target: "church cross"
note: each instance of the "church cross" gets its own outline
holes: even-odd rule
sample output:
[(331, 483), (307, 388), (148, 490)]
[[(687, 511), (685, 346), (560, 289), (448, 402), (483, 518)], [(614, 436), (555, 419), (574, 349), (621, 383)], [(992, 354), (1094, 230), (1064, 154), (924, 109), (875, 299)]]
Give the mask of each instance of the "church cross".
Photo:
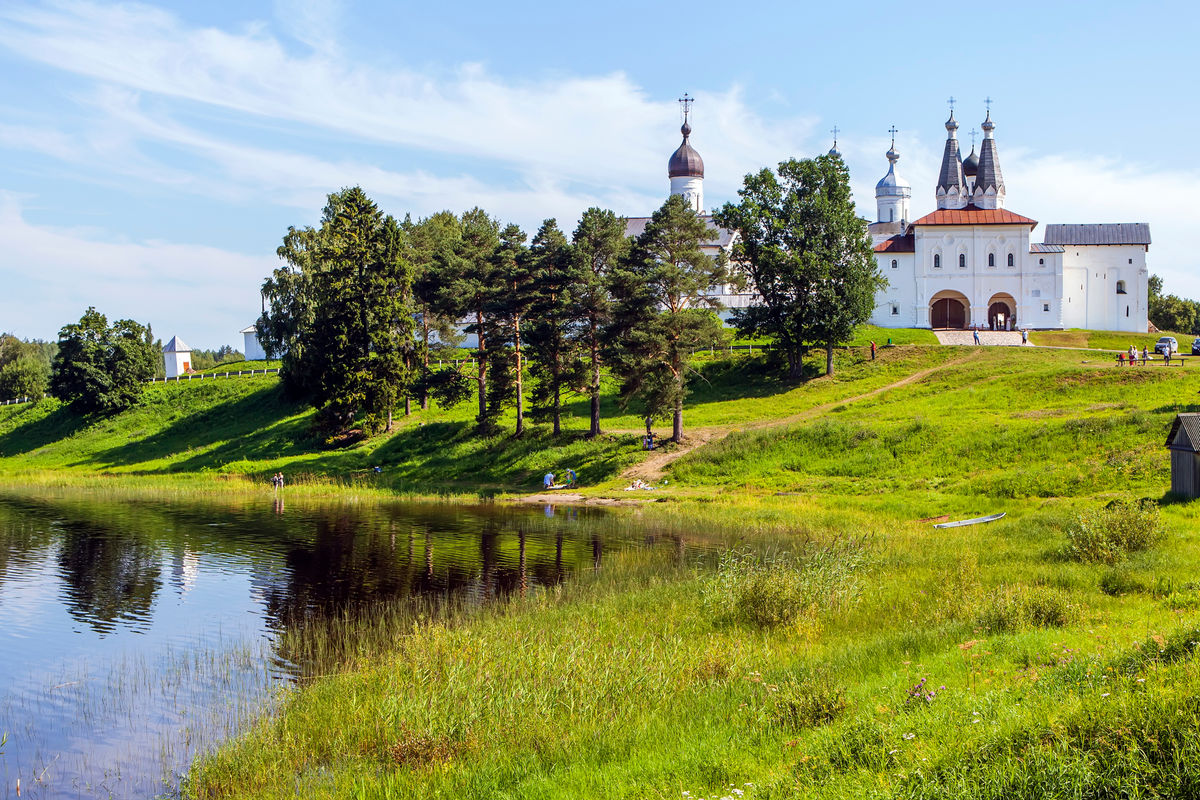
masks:
[(889, 132), (891, 135), (891, 144), (894, 149), (895, 138), (895, 134), (899, 131), (893, 124), (891, 128), (889, 128)]
[(950, 96), (947, 101), (947, 102), (950, 107), (951, 113), (953, 116), (954, 106), (956, 101), (954, 97)]
[(990, 104), (994, 101), (989, 97), (985, 98), (985, 105), (986, 109), (990, 115)]
[(830, 131), (833, 137), (833, 141), (835, 148), (837, 143), (837, 137), (840, 131), (840, 130), (836, 124)]
[(683, 96), (678, 101), (682, 107), (685, 123), (687, 120), (690, 108), (690, 107), (694, 102), (694, 98), (685, 92)]
[(975, 141), (977, 132), (974, 128), (970, 132), (972, 146), (973, 151), (975, 147)]

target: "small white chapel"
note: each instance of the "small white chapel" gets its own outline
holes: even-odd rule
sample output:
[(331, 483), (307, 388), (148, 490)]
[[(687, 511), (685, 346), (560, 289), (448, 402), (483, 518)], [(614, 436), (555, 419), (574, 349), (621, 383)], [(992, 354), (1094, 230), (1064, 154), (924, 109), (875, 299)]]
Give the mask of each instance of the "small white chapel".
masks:
[(1148, 280), (1146, 257), (1151, 240), (1147, 223), (1089, 224), (1047, 224), (1039, 243), (1035, 231), (1039, 222), (1006, 209), (1006, 192), (989, 108), (981, 127), (983, 138), (979, 150), (961, 158), (953, 109), (946, 124), (947, 138), (935, 193), (936, 210), (912, 220), (910, 209), (912, 186), (897, 174), (898, 155), (894, 138), (886, 155), (890, 167), (876, 187), (877, 220), (869, 225), (879, 269), (888, 283), (877, 295), (872, 323), (883, 327), (966, 328), (1001, 330), (1071, 328), (1147, 332)]

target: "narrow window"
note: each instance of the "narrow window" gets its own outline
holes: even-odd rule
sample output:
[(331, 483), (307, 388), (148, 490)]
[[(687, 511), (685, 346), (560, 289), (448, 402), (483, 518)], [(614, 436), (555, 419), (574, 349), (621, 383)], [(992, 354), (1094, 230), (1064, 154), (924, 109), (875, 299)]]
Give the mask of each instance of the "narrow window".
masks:
[(891, 315), (895, 316), (899, 315), (900, 311), (898, 304), (891, 304)]
[(1039, 266), (1044, 266), (1045, 263), (1044, 258), (1039, 258)]
[(988, 267), (995, 267), (995, 257), (994, 253), (988, 253)]
[(894, 258), (891, 262), (891, 268), (895, 270), (898, 266), (898, 261)]
[(966, 268), (966, 254), (959, 254), (959, 268)]
[(941, 266), (940, 254), (934, 254), (933, 267), (940, 270)]
[(1007, 267), (1014, 267), (1015, 264), (1014, 259), (1014, 254), (1010, 253), (1007, 256)]
[(1132, 258), (1130, 258), (1129, 260), (1128, 258), (1128, 263), (1130, 264), (1134, 263), (1132, 261)]
[(1126, 316), (1128, 319), (1129, 315), (1129, 307), (1127, 304), (1126, 309)]
[(1044, 303), (1043, 306), (1043, 311), (1045, 312), (1049, 312), (1050, 310), (1050, 304), (1048, 303)]
[(1126, 294), (1126, 286), (1125, 281), (1119, 280), (1116, 284), (1116, 294)]
[(889, 209), (889, 220), (890, 222), (894, 222), (895, 213), (895, 209), (893, 209), (895, 208)]

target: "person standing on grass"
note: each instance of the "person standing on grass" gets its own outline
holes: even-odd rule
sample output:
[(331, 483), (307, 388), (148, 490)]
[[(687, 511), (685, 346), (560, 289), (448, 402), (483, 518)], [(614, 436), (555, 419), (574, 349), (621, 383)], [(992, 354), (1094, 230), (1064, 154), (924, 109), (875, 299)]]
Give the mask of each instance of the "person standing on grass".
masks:
[(871, 361), (875, 360), (876, 356), (876, 343), (873, 341), (870, 342), (871, 356)]
[(1146, 346), (1143, 346), (1141, 352), (1141, 362), (1142, 366), (1145, 366), (1147, 362), (1148, 351)]
[(1028, 339), (1028, 329), (1022, 329), (1022, 344), (1027, 345), (1029, 340)]

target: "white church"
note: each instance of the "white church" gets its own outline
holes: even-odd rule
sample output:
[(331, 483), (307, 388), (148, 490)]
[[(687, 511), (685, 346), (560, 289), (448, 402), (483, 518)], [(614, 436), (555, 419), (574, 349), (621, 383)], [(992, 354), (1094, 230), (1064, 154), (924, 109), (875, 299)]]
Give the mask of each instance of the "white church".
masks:
[(895, 172), (899, 158), (894, 141), (887, 154), (889, 170), (876, 187), (877, 220), (869, 225), (879, 269), (889, 284), (877, 294), (872, 323), (884, 327), (1016, 329), (1021, 328), (1077, 328), (1138, 332), (1147, 332), (1149, 227), (1146, 223), (1046, 225), (1040, 243), (1034, 233), (1039, 222), (1005, 209), (1006, 193), (989, 111), (981, 126), (983, 137), (978, 156), (973, 148), (965, 160), (961, 158), (953, 112), (946, 124), (947, 138), (935, 193), (937, 210), (913, 220), (910, 215), (911, 185)]

